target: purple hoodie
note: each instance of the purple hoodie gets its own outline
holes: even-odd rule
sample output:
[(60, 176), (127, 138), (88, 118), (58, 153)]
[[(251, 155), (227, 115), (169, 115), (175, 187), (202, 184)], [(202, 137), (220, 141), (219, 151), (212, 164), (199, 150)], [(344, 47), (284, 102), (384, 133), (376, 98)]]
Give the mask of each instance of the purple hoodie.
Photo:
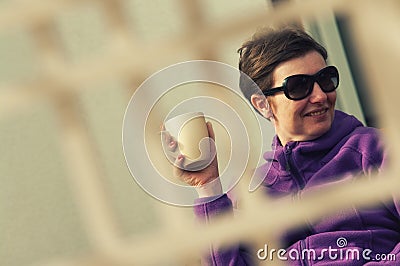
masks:
[[(381, 169), (384, 159), (383, 147), (376, 129), (365, 127), (354, 117), (339, 111), (335, 111), (335, 116), (331, 129), (321, 137), (312, 141), (290, 142), (283, 147), (277, 137), (274, 138), (272, 146), (275, 152), (267, 152), (263, 155), (267, 162), (272, 162), (271, 166), (268, 172), (268, 163), (258, 169), (265, 177), (263, 187), (268, 195), (275, 197), (291, 195), (296, 195), (300, 197), (309, 190), (314, 190), (321, 186), (351, 178), (355, 174), (363, 173), (367, 175), (374, 171)], [(312, 224), (308, 223), (304, 227), (285, 233), (282, 238), (286, 251), (285, 256), (289, 265), (366, 265), (400, 265), (400, 201), (382, 203), (373, 208), (361, 209), (353, 209), (336, 213), (328, 217), (324, 217)], [(257, 251), (251, 252), (240, 245), (235, 245), (228, 249), (224, 250), (212, 248), (205, 261), (209, 265), (252, 265), (258, 260)], [(202, 218), (208, 221), (214, 216), (224, 212), (232, 212), (232, 201), (224, 194), (223, 196), (211, 202), (203, 203), (200, 198), (194, 210), (197, 217)], [(377, 261), (380, 257), (386, 256), (386, 260)]]

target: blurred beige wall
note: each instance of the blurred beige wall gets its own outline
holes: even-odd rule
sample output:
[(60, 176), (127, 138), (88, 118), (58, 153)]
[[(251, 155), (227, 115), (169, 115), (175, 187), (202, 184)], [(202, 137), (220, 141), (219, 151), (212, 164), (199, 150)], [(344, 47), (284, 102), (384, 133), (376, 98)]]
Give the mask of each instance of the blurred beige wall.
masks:
[[(0, 165), (0, 265), (15, 266), (40, 264), (56, 258), (78, 258), (93, 251), (78, 208), (79, 203), (69, 177), (71, 172), (63, 150), (63, 134), (64, 126), (52, 97), (45, 97), (42, 90), (36, 92), (36, 88), (14, 87), (14, 84), (30, 84), (38, 78), (43, 69), (44, 56), (38, 49), (29, 22), (29, 14), (51, 2), (31, 1), (20, 2), (2, 0), (0, 4), (0, 14), (10, 15), (10, 6), (20, 22), (9, 26), (0, 27), (0, 95), (3, 105), (0, 109), (0, 138), (1, 142)], [(127, 168), (123, 154), (121, 137), (122, 123), (126, 106), (133, 91), (147, 76), (167, 65), (192, 59), (214, 59), (236, 66), (237, 62), (236, 50), (254, 29), (249, 27), (249, 33), (219, 41), (211, 56), (206, 55), (209, 49), (189, 49), (181, 51), (171, 51), (160, 46), (163, 54), (173, 53), (168, 59), (158, 62), (157, 58), (140, 58), (140, 51), (131, 50), (133, 55), (146, 64), (133, 72), (138, 75), (130, 80), (115, 76), (75, 88), (77, 92), (75, 101), (80, 108), (78, 112), (94, 148), (94, 158), (100, 169), (101, 177), (118, 224), (125, 238), (157, 230), (164, 224), (163, 209), (177, 209), (156, 200), (145, 193), (134, 181)], [(59, 10), (53, 20), (65, 61), (70, 64), (79, 65), (103, 56), (113, 40), (113, 30), (106, 21), (103, 11), (95, 1), (67, 5)], [(139, 47), (171, 40), (189, 30), (197, 30), (192, 26), (183, 1), (133, 1), (122, 1), (129, 31)], [(264, 0), (232, 1), (228, 0), (218, 1), (198, 1), (203, 22), (208, 25), (221, 25), (232, 21), (239, 17), (268, 7)], [(190, 216), (192, 210), (184, 209), (185, 215)], [(53, 90), (50, 84), (48, 90)]]

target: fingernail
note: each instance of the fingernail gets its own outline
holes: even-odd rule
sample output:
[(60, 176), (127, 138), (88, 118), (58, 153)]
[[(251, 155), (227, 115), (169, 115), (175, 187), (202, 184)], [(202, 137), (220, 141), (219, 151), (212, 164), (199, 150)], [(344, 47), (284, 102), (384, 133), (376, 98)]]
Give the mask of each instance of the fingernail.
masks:
[(177, 159), (180, 160), (181, 160), (185, 157), (182, 155), (178, 155)]
[(169, 145), (171, 146), (175, 145), (175, 141), (170, 141)]

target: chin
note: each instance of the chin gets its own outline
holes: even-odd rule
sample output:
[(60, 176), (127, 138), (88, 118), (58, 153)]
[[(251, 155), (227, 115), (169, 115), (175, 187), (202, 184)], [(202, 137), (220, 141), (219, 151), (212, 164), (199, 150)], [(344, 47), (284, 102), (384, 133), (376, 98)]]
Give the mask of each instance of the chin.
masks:
[(323, 126), (321, 125), (320, 127), (316, 128), (311, 132), (308, 134), (313, 137), (312, 138), (312, 139), (316, 139), (320, 137), (329, 131), (331, 127), (331, 123), (328, 125)]

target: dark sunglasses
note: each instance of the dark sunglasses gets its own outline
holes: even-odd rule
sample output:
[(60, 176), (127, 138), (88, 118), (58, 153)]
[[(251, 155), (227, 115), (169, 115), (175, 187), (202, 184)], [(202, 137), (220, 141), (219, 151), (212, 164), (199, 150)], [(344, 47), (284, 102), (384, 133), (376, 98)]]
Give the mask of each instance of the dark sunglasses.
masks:
[(302, 74), (290, 76), (284, 79), (282, 86), (263, 91), (264, 96), (269, 96), (273, 95), (278, 92), (283, 91), (285, 95), (288, 99), (295, 100), (301, 100), (305, 98), (311, 94), (313, 90), (315, 81), (325, 93), (334, 91), (338, 87), (339, 83), (339, 74), (337, 68), (333, 66), (329, 66), (322, 69), (314, 75), (308, 75)]

